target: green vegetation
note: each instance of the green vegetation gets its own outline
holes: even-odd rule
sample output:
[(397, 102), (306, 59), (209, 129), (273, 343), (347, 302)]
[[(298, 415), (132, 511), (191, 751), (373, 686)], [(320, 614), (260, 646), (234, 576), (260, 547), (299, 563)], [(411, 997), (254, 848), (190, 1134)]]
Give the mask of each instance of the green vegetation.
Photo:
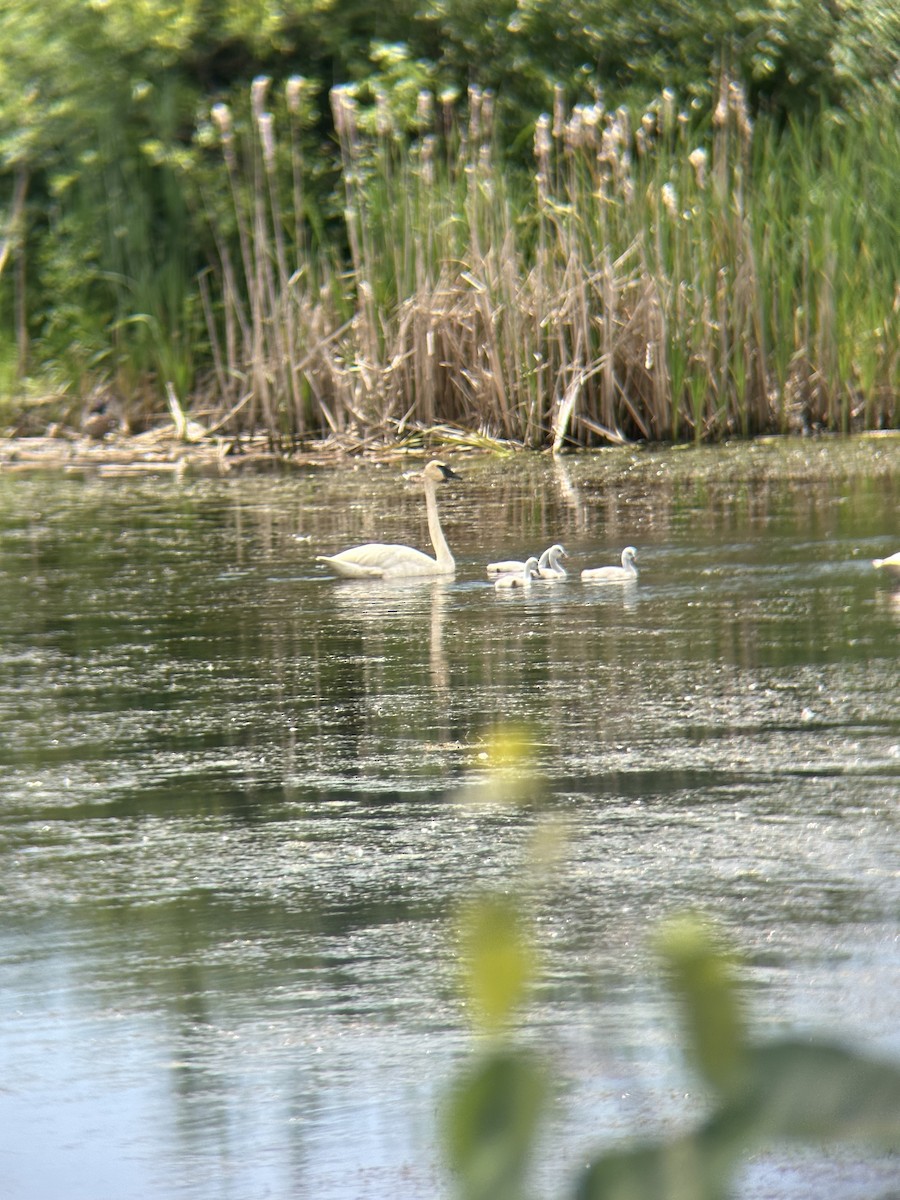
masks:
[(844, 430), (897, 425), (900, 319), (896, 298), (898, 222), (893, 186), (900, 149), (900, 13), (878, 0), (696, 3), (668, 0), (648, 13), (616, 0), (558, 6), (539, 0), (482, 5), (446, 0), (367, 11), (349, 3), (163, 4), (150, 0), (127, 6), (57, 0), (36, 7), (11, 0), (0, 17), (4, 45), (15, 48), (0, 68), (0, 392), (13, 408), (56, 394), (37, 414), (74, 418), (90, 399), (112, 399), (133, 426), (164, 409), (167, 383), (184, 406), (230, 433), (264, 429), (275, 444), (356, 430), (394, 438), (410, 428), (444, 423), (533, 446), (639, 438), (704, 440), (805, 426)]
[[(780, 1039), (754, 1045), (748, 1041), (741, 1023), (731, 960), (707, 925), (696, 917), (684, 916), (670, 921), (659, 934), (659, 950), (684, 1016), (686, 1053), (712, 1096), (711, 1112), (692, 1131), (666, 1141), (638, 1143), (600, 1153), (583, 1167), (572, 1170), (571, 1196), (576, 1200), (725, 1200), (740, 1162), (748, 1155), (778, 1143), (826, 1145), (845, 1140), (895, 1152), (900, 1144), (900, 1069), (829, 1043)], [(447, 1109), (444, 1136), (447, 1155), (461, 1200), (517, 1200), (526, 1195), (531, 1153), (537, 1139), (541, 1115), (554, 1088), (550, 1071), (534, 1054), (503, 1038), (484, 1045), (454, 1086)], [(522, 954), (508, 902), (491, 901), (475, 912), (482, 931), (506, 957)], [(478, 974), (487, 970), (486, 957), (474, 973), (474, 994), (485, 987)]]
[[(827, 1146), (841, 1140), (893, 1153), (900, 1149), (900, 1070), (893, 1064), (868, 1058), (831, 1043), (783, 1038), (755, 1044), (748, 1035), (742, 1009), (737, 962), (711, 924), (691, 913), (670, 918), (656, 934), (656, 948), (681, 1016), (686, 1061), (702, 1083), (706, 1097), (696, 1128), (667, 1140), (641, 1141), (601, 1152), (586, 1163), (572, 1166), (570, 1196), (575, 1200), (725, 1200), (738, 1167), (748, 1154), (782, 1143)], [(525, 927), (526, 901), (507, 892), (474, 902), (462, 916), (460, 942), (468, 1006), (481, 1030), (482, 1042), (450, 1092), (444, 1119), (444, 1145), (460, 1200), (518, 1200), (535, 1192), (527, 1186), (541, 1118), (555, 1089), (551, 1069), (535, 1051), (515, 1044), (514, 1025), (536, 975), (537, 952)], [(519, 795), (528, 776), (527, 744), (507, 734), (496, 741), (520, 753), (520, 772), (510, 760), (494, 773), (494, 799), (508, 803), (511, 778)]]

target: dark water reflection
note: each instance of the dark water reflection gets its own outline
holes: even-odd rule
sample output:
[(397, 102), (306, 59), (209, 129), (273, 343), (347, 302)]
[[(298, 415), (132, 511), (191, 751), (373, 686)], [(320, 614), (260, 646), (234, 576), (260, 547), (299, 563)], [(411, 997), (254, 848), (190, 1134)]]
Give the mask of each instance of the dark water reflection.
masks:
[[(521, 885), (540, 936), (544, 980), (521, 1033), (546, 1049), (561, 1073), (542, 1184), (547, 1195), (587, 1149), (625, 1134), (683, 1125), (703, 1104), (679, 1063), (670, 1014), (647, 943), (655, 921), (688, 904), (716, 913), (745, 954), (748, 998), (756, 1031), (816, 1029), (897, 1058), (900, 886), (896, 820), (900, 751), (897, 594), (871, 570), (870, 559), (898, 548), (899, 452), (876, 442), (662, 454), (614, 453), (553, 463), (460, 461), (466, 483), (441, 497), (446, 530), (459, 560), (455, 581), (369, 588), (325, 578), (313, 556), (365, 539), (426, 542), (420, 496), (389, 467), (216, 481), (0, 477), (0, 680), (3, 930), (0, 936), (1, 1194), (24, 1200), (179, 1197), (433, 1197), (447, 1192), (434, 1139), (437, 1107), (469, 1034), (454, 979), (449, 918), (457, 901), (482, 885)], [(838, 1152), (750, 1163), (741, 1185), (744, 1196), (896, 1196), (896, 1164)], [(559, 540), (575, 568), (615, 561), (623, 544), (638, 545), (643, 575), (635, 589), (587, 588), (576, 579), (503, 596), (485, 582), (483, 564)], [(536, 778), (525, 806), (483, 805), (488, 737), (513, 722), (534, 735)], [(550, 826), (560, 841), (552, 869), (534, 869), (530, 848)]]

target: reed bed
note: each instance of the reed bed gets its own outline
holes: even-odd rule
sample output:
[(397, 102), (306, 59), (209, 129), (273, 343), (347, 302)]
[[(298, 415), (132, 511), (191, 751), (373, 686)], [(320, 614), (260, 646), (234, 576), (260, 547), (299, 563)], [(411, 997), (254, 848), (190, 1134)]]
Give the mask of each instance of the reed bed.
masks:
[(217, 259), (201, 286), (214, 366), (212, 385), (232, 431), (264, 429), (279, 446), (329, 435), (395, 438), (440, 424), (531, 447), (643, 440), (713, 440), (768, 431), (895, 427), (900, 366), (900, 292), (896, 275), (897, 232), (891, 180), (900, 147), (899, 122), (858, 119), (853, 127), (825, 117), (809, 128), (754, 129), (741, 88), (725, 76), (709, 126), (698, 131), (667, 90), (640, 119), (595, 105), (566, 109), (561, 99), (535, 126), (531, 161), (522, 169), (497, 152), (491, 95), (470, 89), (464, 111), (423, 93), (412, 133), (396, 128), (385, 96), (365, 110), (347, 89), (334, 89), (330, 99), (340, 158), (343, 210), (335, 239), (324, 239), (305, 185), (300, 80), (292, 79), (274, 100), (268, 79), (255, 81), (247, 122), (239, 126), (223, 106), (213, 111), (232, 209), (210, 217)]

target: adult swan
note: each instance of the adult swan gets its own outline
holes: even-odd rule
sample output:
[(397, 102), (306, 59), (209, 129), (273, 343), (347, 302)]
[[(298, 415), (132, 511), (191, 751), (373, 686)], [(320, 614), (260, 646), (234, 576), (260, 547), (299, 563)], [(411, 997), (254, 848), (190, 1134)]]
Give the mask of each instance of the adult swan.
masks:
[(371, 543), (351, 548), (332, 556), (317, 555), (317, 560), (326, 564), (340, 576), (351, 578), (404, 578), (449, 575), (455, 572), (455, 562), (441, 528), (436, 501), (436, 485), (460, 477), (442, 461), (432, 460), (414, 478), (420, 479), (424, 485), (429, 533), (435, 553), (434, 558), (412, 547), (392, 544)]

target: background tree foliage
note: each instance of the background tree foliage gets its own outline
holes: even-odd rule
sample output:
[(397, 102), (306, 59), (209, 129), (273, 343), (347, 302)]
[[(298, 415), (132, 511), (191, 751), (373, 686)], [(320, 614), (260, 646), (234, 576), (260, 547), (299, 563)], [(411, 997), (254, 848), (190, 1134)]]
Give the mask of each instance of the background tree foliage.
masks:
[(304, 77), (307, 190), (326, 231), (329, 213), (340, 212), (338, 158), (327, 95), (333, 86), (352, 83), (360, 97), (386, 97), (397, 114), (414, 121), (415, 99), (422, 87), (464, 98), (470, 84), (495, 91), (500, 146), (511, 153), (530, 145), (535, 119), (563, 94), (569, 104), (602, 96), (607, 107), (644, 104), (666, 86), (691, 99), (698, 121), (709, 108), (715, 74), (723, 65), (744, 84), (754, 109), (780, 121), (817, 114), (826, 106), (849, 111), (878, 105), (900, 82), (900, 6), (881, 0), (663, 0), (649, 7), (622, 0), (436, 0), (402, 0), (387, 6), (344, 0), (135, 0), (127, 5), (108, 0), (5, 0), (0, 15), (0, 37), (6, 50), (0, 64), (0, 392), (9, 392), (28, 374), (68, 378), (124, 369), (131, 387), (166, 376), (188, 389), (203, 345), (195, 278), (211, 257), (203, 211), (220, 203), (210, 166), (209, 109), (225, 101), (240, 118), (254, 76)]

